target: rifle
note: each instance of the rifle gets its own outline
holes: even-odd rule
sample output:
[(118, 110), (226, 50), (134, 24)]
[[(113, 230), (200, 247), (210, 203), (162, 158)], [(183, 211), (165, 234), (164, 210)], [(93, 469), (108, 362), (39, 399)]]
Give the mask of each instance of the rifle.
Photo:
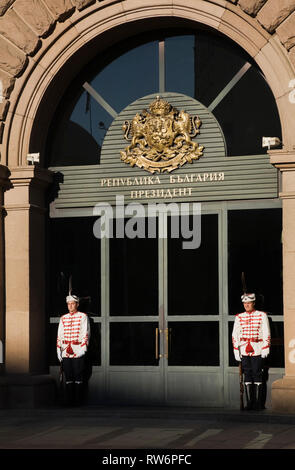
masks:
[(239, 363), (239, 372), (240, 390), (240, 410), (244, 410), (244, 398), (243, 400), (244, 395), (244, 391), (243, 376), (242, 365), (240, 361)]
[(60, 385), (62, 388), (63, 382), (63, 363), (61, 359), (60, 365), (59, 378)]
[[(242, 364), (243, 363), (239, 362), (239, 373), (240, 391), (240, 410), (244, 410), (244, 390), (243, 375)], [(241, 277), (242, 286), (243, 294), (247, 293), (247, 289), (246, 285), (245, 276), (244, 272), (242, 272)]]

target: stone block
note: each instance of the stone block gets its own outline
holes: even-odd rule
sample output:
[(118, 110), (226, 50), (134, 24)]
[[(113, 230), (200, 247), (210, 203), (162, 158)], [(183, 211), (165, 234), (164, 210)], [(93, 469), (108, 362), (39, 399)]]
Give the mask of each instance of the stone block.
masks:
[(45, 3), (49, 10), (52, 14), (55, 20), (60, 21), (62, 21), (73, 13), (75, 9), (74, 5), (71, 2), (71, 0), (44, 0)]
[(14, 44), (20, 49), (24, 51), (27, 54), (32, 54), (36, 50), (38, 46), (39, 40), (35, 33), (26, 25), (16, 13), (13, 9), (9, 9), (4, 16), (0, 18), (0, 35), (1, 35)]
[(15, 77), (21, 74), (25, 67), (27, 62), (27, 58), (25, 53), (17, 48), (17, 47), (13, 45), (3, 37), (0, 36), (0, 48), (1, 52), (0, 57), (0, 68), (12, 76)]
[(295, 10), (277, 29), (276, 31), (278, 36), (280, 40), (287, 49), (288, 50), (290, 50), (294, 45), (295, 47)]
[(295, 72), (295, 46), (293, 47), (289, 50), (289, 58), (293, 66)]
[(71, 0), (72, 4), (79, 10), (81, 10), (92, 4), (96, 2), (96, 0)]
[(15, 81), (15, 79), (8, 74), (2, 70), (0, 70), (0, 100), (1, 102), (1, 98), (7, 98), (9, 97), (11, 92), (13, 89)]
[(268, 0), (239, 0), (238, 4), (241, 8), (246, 13), (252, 16), (256, 16), (258, 12), (266, 2)]
[(268, 0), (264, 6), (260, 10), (257, 15), (257, 19), (262, 26), (272, 34), (276, 29), (295, 9), (295, 0)]
[(46, 35), (51, 29), (55, 23), (53, 16), (49, 12), (48, 10), (40, 0), (19, 0), (14, 4), (13, 8), (17, 13), (32, 29), (37, 35), (41, 37)]
[(3, 16), (7, 10), (15, 1), (16, 0), (0, 0), (0, 16)]
[(1, 95), (0, 97), (0, 121), (1, 121), (5, 120), (9, 106), (9, 101), (7, 100), (3, 100), (1, 103)]
[(30, 409), (51, 406), (55, 403), (56, 397), (56, 384), (54, 379), (48, 375), (5, 375), (0, 377), (0, 408), (13, 409)]
[(222, 21), (219, 27), (219, 31), (229, 36), (241, 46), (253, 57), (255, 57), (263, 47), (267, 44), (269, 35), (265, 30), (261, 32), (261, 28), (257, 28), (257, 22), (251, 17), (241, 11), (240, 16), (232, 12), (233, 11), (226, 10), (222, 17)]
[(288, 377), (286, 376), (274, 382), (273, 381), (271, 394), (272, 408), (273, 411), (282, 412), (295, 413), (295, 381), (294, 377)]

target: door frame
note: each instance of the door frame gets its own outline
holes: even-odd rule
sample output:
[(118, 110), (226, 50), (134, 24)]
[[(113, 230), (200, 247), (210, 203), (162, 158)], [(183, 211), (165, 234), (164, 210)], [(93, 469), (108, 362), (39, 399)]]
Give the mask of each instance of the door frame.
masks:
[[(202, 213), (218, 213), (218, 249), (219, 263), (218, 267), (219, 289), (219, 314), (211, 321), (219, 321), (219, 331), (220, 365), (215, 367), (205, 366), (184, 366), (190, 368), (190, 372), (221, 372), (223, 379), (223, 402), (220, 406), (229, 407), (238, 406), (238, 392), (236, 394), (236, 403), (233, 403), (232, 381), (236, 382), (238, 391), (238, 367), (229, 366), (228, 338), (230, 333), (228, 323), (233, 321), (233, 316), (228, 313), (228, 293), (227, 236), (227, 210), (263, 209), (282, 208), (282, 203), (280, 199), (264, 200), (231, 201), (217, 202), (202, 202)], [(110, 373), (119, 372), (124, 374), (132, 371), (132, 373), (149, 372), (158, 379), (164, 376), (163, 392), (159, 398), (157, 404), (177, 404), (167, 400), (167, 385), (168, 374), (173, 368), (175, 372), (183, 373), (183, 366), (168, 366), (163, 359), (158, 366), (109, 366), (109, 339), (110, 331), (109, 326), (110, 322), (135, 320), (146, 321), (158, 321), (159, 316), (137, 317), (109, 317), (109, 252), (109, 239), (101, 238), (101, 316), (93, 318), (94, 323), (101, 323), (101, 366), (93, 366), (93, 373), (89, 383), (90, 403), (107, 402), (110, 388)], [(159, 309), (164, 300), (164, 296), (167, 296), (167, 281), (163, 272), (167, 267), (167, 259), (161, 263), (159, 259), (159, 282), (166, 283), (166, 286), (159, 287)], [(80, 208), (74, 211), (65, 209), (59, 213), (59, 217), (73, 217), (90, 216), (89, 210)], [(283, 376), (285, 368), (269, 368), (269, 384), (274, 380)], [(159, 257), (164, 255), (165, 250), (167, 256), (167, 240), (162, 240), (166, 245), (165, 249), (159, 245)], [(271, 317), (274, 322), (284, 322), (283, 315)], [(50, 317), (50, 323), (58, 323), (59, 317)], [(58, 375), (58, 368), (51, 367), (52, 375)], [(178, 405), (195, 405), (186, 401)], [(208, 320), (207, 316), (198, 316), (198, 319)], [(163, 344), (160, 350), (163, 354)]]
[[(221, 382), (220, 389), (224, 391), (224, 372), (223, 342), (224, 332), (222, 315), (202, 315), (168, 316), (168, 273), (167, 269), (168, 255), (168, 238), (161, 238), (158, 234), (158, 267), (159, 281), (158, 316), (143, 316), (139, 317), (127, 316), (113, 317), (109, 315), (110, 281), (109, 263), (110, 247), (109, 239), (103, 239), (101, 246), (101, 251), (102, 284), (101, 288), (102, 296), (102, 306), (101, 311), (105, 314), (102, 320), (102, 359), (102, 365), (104, 372), (105, 394), (106, 402), (112, 394), (112, 375), (121, 374), (141, 373), (152, 374), (151, 377), (156, 377), (160, 384), (158, 392), (159, 404), (188, 404), (187, 400), (174, 400), (169, 397), (169, 379), (171, 375), (183, 377), (201, 377), (209, 373), (215, 377), (219, 373)], [(165, 331), (169, 323), (175, 321), (213, 321), (219, 323), (219, 366), (174, 366), (168, 365), (168, 360), (165, 356), (166, 345), (166, 338)], [(160, 339), (159, 346), (159, 352), (161, 356), (158, 366), (109, 366), (110, 323), (115, 322), (130, 322), (138, 321), (159, 322)], [(215, 205), (210, 204), (204, 209), (202, 207), (202, 214), (216, 214), (218, 218), (218, 273), (219, 295), (219, 312), (223, 312), (223, 291), (224, 287), (221, 281), (226, 268), (222, 251), (222, 246), (224, 246), (223, 235), (225, 231), (223, 227), (222, 216), (224, 217), (224, 212), (219, 204)], [(158, 216), (166, 229), (168, 220), (166, 210), (160, 212)], [(223, 392), (217, 406), (222, 406), (225, 399)], [(189, 403), (197, 406), (198, 400)], [(192, 209), (190, 204), (190, 214)]]

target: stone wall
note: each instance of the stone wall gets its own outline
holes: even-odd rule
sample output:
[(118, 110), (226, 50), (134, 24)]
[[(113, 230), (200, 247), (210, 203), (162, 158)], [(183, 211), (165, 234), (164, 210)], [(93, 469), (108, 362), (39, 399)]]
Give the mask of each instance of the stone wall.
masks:
[[(5, 120), (9, 107), (9, 98), (16, 81), (24, 72), (31, 58), (42, 48), (42, 41), (52, 33), (56, 27), (57, 23), (61, 23), (74, 14), (94, 4), (100, 4), (101, 8), (117, 3), (124, 4), (124, 0), (19, 0), (0, 0), (0, 129), (0, 143), (1, 143)], [(236, 13), (249, 15), (270, 34), (276, 36), (285, 48), (290, 61), (295, 71), (295, 0), (232, 0), (228, 1), (220, 0), (203, 0), (209, 3), (221, 6)], [(139, 4), (145, 2), (141, 0), (137, 0)], [(158, 0), (160, 4), (168, 3)]]

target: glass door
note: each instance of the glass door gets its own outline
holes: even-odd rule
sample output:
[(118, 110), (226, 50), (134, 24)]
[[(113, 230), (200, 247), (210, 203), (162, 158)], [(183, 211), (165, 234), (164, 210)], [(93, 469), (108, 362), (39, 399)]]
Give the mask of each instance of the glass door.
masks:
[[(192, 215), (187, 219), (192, 231), (201, 230), (200, 245), (191, 249), (183, 247), (187, 240), (182, 237), (181, 217), (175, 222), (179, 224), (179, 236), (175, 236), (172, 225), (175, 221), (174, 216), (169, 216), (165, 208), (157, 220), (156, 237), (129, 238), (125, 235), (121, 238), (113, 238), (109, 239), (109, 312), (106, 330), (109, 342), (109, 352), (107, 377), (108, 383), (108, 396), (110, 400), (132, 403), (172, 403), (215, 406), (221, 405), (223, 400), (223, 375), (220, 368), (219, 285), (219, 234), (217, 213), (202, 215), (201, 226), (193, 227), (194, 219)], [(140, 222), (148, 235), (148, 217)]]
[[(136, 221), (129, 219), (112, 221), (115, 234), (117, 225), (124, 228), (122, 236), (108, 239), (109, 251), (109, 262), (105, 267), (110, 271), (106, 274), (109, 279), (109, 299), (106, 329), (109, 345), (107, 353), (107, 400), (126, 403), (159, 403), (163, 401), (163, 390), (161, 376), (161, 368), (159, 307), (159, 293), (161, 283), (159, 279), (159, 248), (157, 232), (157, 220), (153, 220), (155, 229), (153, 238), (148, 236), (148, 224), (152, 221), (148, 218), (141, 218)], [(133, 236), (130, 230), (130, 224), (137, 224), (137, 236)]]
[(191, 230), (195, 233), (200, 230), (200, 245), (193, 249), (184, 249), (184, 237), (173, 238), (171, 228), (172, 219), (168, 217), (168, 235), (166, 243), (166, 256), (165, 295), (166, 299), (165, 306), (167, 352), (165, 368), (166, 382), (166, 401), (173, 403), (190, 404), (198, 406), (220, 406), (223, 401), (223, 377), (220, 366), (220, 329), (219, 306), (220, 297), (219, 288), (219, 234), (218, 213), (203, 214), (198, 221), (201, 226), (193, 228), (194, 220), (191, 214), (189, 219)]

